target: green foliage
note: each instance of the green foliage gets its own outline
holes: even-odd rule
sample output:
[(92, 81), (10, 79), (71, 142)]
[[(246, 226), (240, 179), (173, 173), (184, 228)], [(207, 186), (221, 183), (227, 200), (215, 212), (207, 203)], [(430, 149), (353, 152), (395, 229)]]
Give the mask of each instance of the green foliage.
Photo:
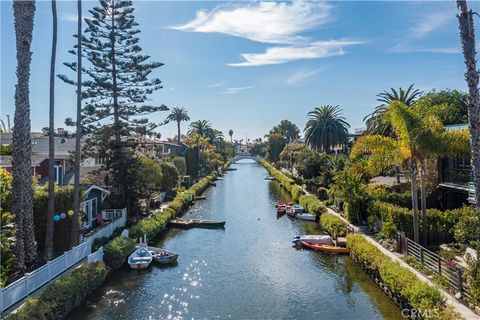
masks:
[(349, 220), (354, 223), (368, 220), (367, 219), (367, 209), (369, 201), (365, 186), (362, 179), (362, 175), (352, 172), (349, 170), (345, 170), (336, 173), (334, 177), (335, 182), (330, 191), (335, 197), (343, 199), (345, 203), (345, 211)]
[(5, 169), (1, 167), (0, 168), (0, 210), (5, 211), (10, 211), (11, 207), (11, 194), (13, 178), (11, 174)]
[(315, 178), (321, 176), (323, 181), (322, 185), (327, 186), (330, 184), (332, 178), (331, 171), (331, 159), (327, 154), (323, 153), (316, 152), (312, 150), (308, 149), (304, 149), (297, 153), (295, 160), (295, 167), (299, 174), (305, 179), (310, 179)]
[(1, 212), (0, 231), (0, 263), (1, 261), (0, 270), (0, 288), (3, 288), (7, 280), (14, 257), (12, 251), (12, 247), (14, 243), (15, 239), (15, 230), (14, 217), (8, 212)]
[(328, 213), (323, 213), (320, 218), (320, 222), (323, 228), (331, 235), (335, 237), (339, 237), (338, 236), (342, 237), (346, 235), (347, 233), (347, 223), (335, 215)]
[(326, 105), (319, 107), (308, 113), (309, 119), (304, 130), (305, 134), (305, 143), (312, 148), (318, 151), (323, 151), (329, 153), (334, 146), (345, 146), (348, 142), (348, 129), (350, 126), (346, 121), (339, 106)]
[(179, 175), (177, 170), (175, 166), (170, 164), (166, 162), (161, 162), (160, 166), (162, 177), (161, 183), (163, 191), (164, 190), (170, 190), (174, 189), (177, 185), (179, 180)]
[(468, 121), (467, 94), (456, 90), (447, 90), (436, 91), (432, 91), (424, 95), (416, 101), (415, 108), (425, 115), (434, 115), (440, 119), (444, 125), (467, 123)]
[(457, 210), (459, 219), (457, 224), (455, 225), (454, 230), (455, 239), (460, 243), (469, 245), (480, 239), (480, 218), (474, 207), (465, 206), (461, 209)]
[(477, 257), (474, 257), (469, 254), (468, 253), (466, 259), (468, 267), (465, 272), (465, 276), (470, 293), (472, 296), (472, 303), (476, 305), (480, 305), (480, 255), (479, 257), (480, 249), (480, 241), (477, 237), (476, 241), (470, 244), (477, 253)]
[(266, 156), (269, 162), (275, 163), (279, 161), (280, 157), (280, 154), (283, 150), (286, 145), (286, 140), (284, 136), (282, 134), (278, 133), (268, 134), (268, 139), (266, 145)]
[(288, 120), (282, 120), (279, 125), (275, 126), (271, 131), (270, 129), (270, 134), (278, 133), (282, 135), (286, 138), (287, 142), (287, 143), (291, 143), (293, 141), (298, 140), (300, 132), (299, 128), (295, 124)]
[(271, 176), (275, 177), (276, 179), (280, 184), (282, 186), (290, 192), (294, 201), (297, 201), (304, 192), (300, 187), (295, 184), (293, 180), (280, 171), (275, 168), (265, 160), (262, 160), (260, 163), (264, 166)]
[(301, 195), (299, 198), (299, 204), (305, 208), (309, 213), (316, 214), (322, 213), (326, 211), (326, 208), (324, 204), (320, 201), (319, 201), (317, 197), (313, 195)]
[(252, 147), (250, 151), (251, 154), (255, 156), (264, 157), (266, 156), (266, 152), (267, 144), (266, 142), (261, 142), (259, 143), (255, 143)]
[(179, 175), (182, 176), (186, 175), (187, 170), (186, 167), (186, 163), (185, 158), (181, 157), (174, 157), (173, 160), (173, 164), (177, 170)]
[(45, 291), (40, 294), (37, 298), (29, 298), (26, 302), (16, 313), (6, 316), (5, 319), (12, 320), (20, 320), (40, 319), (44, 320), (63, 319), (75, 308), (94, 291), (105, 281), (107, 272), (104, 263), (95, 263), (91, 264), (84, 264), (77, 268), (67, 275), (61, 276), (50, 284)]
[(93, 241), (92, 246), (91, 252), (96, 252), (99, 248), (109, 243), (110, 239), (107, 237), (100, 237), (102, 238), (97, 238)]
[(186, 174), (190, 176), (194, 179), (198, 178), (199, 168), (199, 151), (198, 147), (195, 146), (195, 147), (187, 149), (185, 154), (186, 170)]
[(128, 257), (133, 251), (135, 248), (135, 240), (129, 238), (121, 237), (123, 236), (118, 236), (108, 243), (104, 248), (104, 260), (107, 265), (112, 268), (117, 269), (121, 267), (124, 263)]
[(377, 200), (385, 202), (402, 207), (411, 208), (411, 192), (407, 191), (408, 192), (393, 192), (389, 190), (383, 186), (375, 186), (367, 186), (366, 191), (370, 199)]
[(137, 189), (136, 196), (137, 194), (137, 199), (146, 198), (150, 196), (152, 192), (159, 191), (162, 187), (163, 177), (163, 171), (161, 167), (155, 160), (148, 158), (144, 156), (137, 157), (137, 161), (135, 175), (130, 177), (129, 181), (130, 189), (133, 189), (132, 183), (137, 185)]
[(13, 145), (9, 144), (9, 145), (4, 144), (6, 145), (1, 144), (3, 145), (0, 145), (0, 155), (5, 156), (11, 156), (12, 154), (13, 149)]
[(393, 239), (397, 230), (396, 225), (392, 222), (394, 221), (388, 221), (384, 223), (383, 222), (382, 228), (380, 231), (380, 236), (385, 239)]
[(349, 234), (347, 237), (347, 245), (354, 256), (365, 266), (369, 269), (374, 271), (378, 271), (383, 282), (393, 293), (398, 294), (406, 298), (411, 306), (416, 309), (429, 310), (437, 309), (435, 310), (443, 311), (446, 307), (446, 302), (439, 290), (418, 279), (415, 274), (406, 268), (402, 267), (398, 262), (393, 261), (372, 244), (367, 241), (363, 235), (355, 234)]

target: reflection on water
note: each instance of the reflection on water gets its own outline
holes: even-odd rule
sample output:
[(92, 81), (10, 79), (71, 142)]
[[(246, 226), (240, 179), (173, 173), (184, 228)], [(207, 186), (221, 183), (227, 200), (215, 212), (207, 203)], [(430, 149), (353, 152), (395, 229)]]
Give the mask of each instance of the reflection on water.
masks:
[(228, 172), (217, 185), (206, 192), (207, 200), (197, 202), (186, 214), (191, 217), (200, 217), (226, 221), (225, 230), (194, 229), (188, 230), (170, 229), (157, 239), (155, 244), (176, 251), (180, 254), (177, 265), (162, 267), (154, 265), (143, 271), (130, 270), (126, 267), (113, 275), (106, 284), (89, 303), (72, 314), (70, 319), (311, 319), (397, 319), (401, 317), (398, 309), (374, 284), (348, 256), (333, 256), (292, 248), (291, 240), (298, 233), (320, 233), (318, 225), (311, 222), (296, 221), (284, 216), (277, 219), (274, 206), (277, 201), (289, 201), (289, 195), (275, 182), (263, 180), (267, 172), (257, 164), (235, 164), (237, 171)]

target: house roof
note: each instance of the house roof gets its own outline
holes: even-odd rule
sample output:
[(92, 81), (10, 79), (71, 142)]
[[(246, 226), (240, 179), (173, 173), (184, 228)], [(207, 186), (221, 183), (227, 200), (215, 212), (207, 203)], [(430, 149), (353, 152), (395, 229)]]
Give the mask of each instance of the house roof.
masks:
[(110, 195), (110, 191), (101, 187), (94, 185), (88, 185), (90, 186), (86, 186), (85, 195), (88, 195), (89, 192), (93, 190), (98, 190), (102, 192), (102, 194)]
[[(61, 156), (65, 157), (70, 155), (71, 152), (74, 152), (75, 148), (75, 138), (56, 137), (54, 138), (55, 152), (56, 158)], [(43, 133), (33, 132), (31, 133), (32, 149), (32, 153), (40, 155), (40, 154), (44, 154), (48, 155), (49, 143), (49, 137), (44, 135)], [(0, 143), (5, 145), (12, 144), (13, 139), (11, 131), (6, 133), (0, 133)]]

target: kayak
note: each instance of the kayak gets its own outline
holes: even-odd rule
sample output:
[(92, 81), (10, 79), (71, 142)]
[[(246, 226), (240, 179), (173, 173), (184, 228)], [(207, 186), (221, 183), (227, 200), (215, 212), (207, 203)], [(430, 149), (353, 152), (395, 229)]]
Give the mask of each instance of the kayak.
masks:
[(347, 248), (329, 245), (324, 245), (315, 243), (311, 243), (303, 241), (301, 241), (302, 245), (308, 248), (318, 251), (320, 251), (328, 253), (349, 253), (349, 249)]

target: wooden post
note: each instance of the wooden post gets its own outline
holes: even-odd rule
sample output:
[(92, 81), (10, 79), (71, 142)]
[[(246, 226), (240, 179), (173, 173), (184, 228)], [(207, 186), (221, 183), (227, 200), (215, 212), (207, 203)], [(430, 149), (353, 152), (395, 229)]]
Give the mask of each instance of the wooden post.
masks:
[(441, 262), (441, 257), (437, 256), (438, 262), (438, 271), (441, 276), (442, 271)]
[(463, 273), (461, 268), (458, 268), (457, 271), (457, 284), (458, 290), (461, 294), (463, 297)]
[(424, 248), (420, 245), (419, 244), (420, 252), (420, 262), (423, 267), (424, 264), (423, 249)]

